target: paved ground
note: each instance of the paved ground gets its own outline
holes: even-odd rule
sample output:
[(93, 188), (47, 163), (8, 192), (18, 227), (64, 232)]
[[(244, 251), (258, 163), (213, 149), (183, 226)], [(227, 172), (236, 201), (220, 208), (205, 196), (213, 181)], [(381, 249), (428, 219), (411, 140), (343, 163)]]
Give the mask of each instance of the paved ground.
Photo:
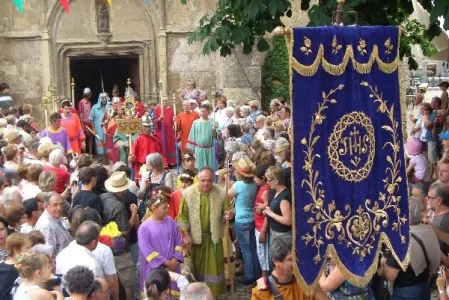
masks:
[[(237, 282), (237, 278), (236, 276), (235, 285), (235, 295), (234, 299), (237, 300), (248, 300), (251, 298), (251, 294), (252, 286), (248, 286), (240, 284)], [(228, 293), (221, 296), (216, 299), (220, 300), (232, 300), (229, 290), (228, 289)]]

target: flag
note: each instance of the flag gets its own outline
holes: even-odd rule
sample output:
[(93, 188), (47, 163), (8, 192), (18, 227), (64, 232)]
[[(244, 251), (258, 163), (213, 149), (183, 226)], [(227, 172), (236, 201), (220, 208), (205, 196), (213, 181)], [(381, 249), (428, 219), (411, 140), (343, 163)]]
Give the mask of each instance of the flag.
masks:
[(20, 13), (23, 13), (24, 9), (23, 2), (23, 0), (13, 0), (13, 3), (16, 7)]
[(302, 289), (308, 294), (312, 293), (322, 273), (336, 264), (347, 280), (357, 286), (367, 286), (378, 267), (379, 257), (382, 247), (388, 249), (400, 267), (406, 269), (410, 259), (409, 244), (410, 239), (406, 173), (403, 145), (399, 80), (399, 27), (372, 26), (368, 27), (351, 27), (329, 26), (298, 28), (288, 31), (290, 59), (292, 118), (293, 183), (293, 226), (295, 272)]
[(60, 3), (66, 12), (69, 13), (69, 0), (59, 0)]

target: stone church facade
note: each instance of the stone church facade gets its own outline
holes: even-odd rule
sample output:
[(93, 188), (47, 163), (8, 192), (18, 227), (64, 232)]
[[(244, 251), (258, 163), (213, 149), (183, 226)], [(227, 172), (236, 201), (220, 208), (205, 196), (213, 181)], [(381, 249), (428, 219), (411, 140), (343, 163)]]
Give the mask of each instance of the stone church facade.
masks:
[[(174, 91), (184, 87), (189, 79), (195, 80), (199, 88), (209, 93), (212, 86), (222, 89), (229, 99), (242, 101), (246, 98), (260, 98), (263, 57), (261, 53), (254, 53), (248, 56), (237, 51), (232, 57), (222, 58), (217, 52), (205, 57), (201, 52), (202, 43), (188, 44), (188, 37), (196, 27), (200, 18), (206, 13), (212, 14), (216, 2), (212, 0), (192, 0), (183, 5), (177, 0), (150, 0), (148, 5), (144, 0), (114, 0), (110, 7), (105, 0), (70, 0), (70, 13), (65, 13), (57, 0), (24, 0), (25, 12), (21, 15), (9, 0), (0, 0), (2, 6), (0, 22), (0, 81), (10, 83), (11, 93), (16, 104), (30, 103), (35, 106), (35, 117), (43, 116), (42, 99), (52, 81), (56, 85), (56, 95), (72, 97), (72, 77), (75, 84), (75, 99), (79, 99), (84, 87), (90, 86), (94, 93), (94, 102), (103, 87), (110, 94), (114, 84), (118, 84), (122, 91), (126, 86), (126, 79), (130, 78), (134, 89), (138, 92), (143, 102), (155, 102), (158, 94), (158, 82), (162, 81), (162, 94), (171, 96)], [(302, 13), (297, 13), (290, 23), (305, 24), (306, 16)], [(294, 7), (295, 13), (300, 11), (298, 7)]]

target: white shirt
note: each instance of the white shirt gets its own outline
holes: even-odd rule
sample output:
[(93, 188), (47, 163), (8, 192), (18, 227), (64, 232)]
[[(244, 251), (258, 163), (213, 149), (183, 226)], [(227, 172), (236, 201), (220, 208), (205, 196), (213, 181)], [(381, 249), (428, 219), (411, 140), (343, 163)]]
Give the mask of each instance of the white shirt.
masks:
[(111, 249), (107, 246), (100, 242), (99, 242), (96, 249), (92, 252), (95, 257), (101, 264), (104, 275), (115, 275), (117, 272), (116, 268), (113, 254)]
[(104, 278), (103, 268), (100, 262), (96, 258), (92, 252), (86, 248), (77, 244), (76, 241), (72, 241), (69, 245), (60, 252), (56, 257), (56, 274), (61, 275), (65, 275), (68, 271), (74, 267), (79, 265), (84, 266), (88, 268), (93, 272), (95, 277), (99, 277)]
[(24, 142), (28, 140), (32, 139), (31, 135), (27, 133), (27, 132), (22, 129), (18, 129), (20, 134), (22, 138), (23, 143)]
[(36, 197), (41, 191), (41, 190), (37, 185), (31, 184), (28, 182), (23, 185), (21, 190), (20, 191), (21, 195), (23, 200), (25, 200)]
[(34, 230), (34, 226), (30, 225), (26, 223), (22, 224), (20, 229), (20, 233), (27, 234), (32, 231)]

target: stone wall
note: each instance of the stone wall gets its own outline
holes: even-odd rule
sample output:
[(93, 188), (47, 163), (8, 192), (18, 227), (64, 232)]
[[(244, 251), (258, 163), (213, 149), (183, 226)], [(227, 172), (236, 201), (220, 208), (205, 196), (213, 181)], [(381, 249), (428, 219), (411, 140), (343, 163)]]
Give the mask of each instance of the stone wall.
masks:
[[(264, 55), (256, 52), (250, 55), (244, 55), (236, 49), (236, 55), (224, 58), (215, 53), (208, 56), (201, 55), (202, 43), (195, 43), (189, 46), (187, 39), (198, 24), (200, 18), (207, 13), (212, 14), (217, 0), (192, 0), (183, 5), (177, 0), (152, 0), (148, 6), (143, 0), (126, 0), (114, 1), (110, 11), (110, 26), (112, 35), (109, 41), (104, 42), (97, 36), (95, 0), (78, 0), (70, 2), (70, 15), (63, 12), (56, 0), (25, 0), (25, 13), (19, 14), (10, 0), (3, 0), (3, 8), (0, 13), (0, 82), (8, 82), (11, 86), (12, 96), (17, 104), (30, 103), (35, 105), (35, 117), (42, 120), (43, 112), (41, 104), (43, 93), (47, 88), (51, 76), (57, 82), (59, 94), (70, 91), (67, 54), (71, 44), (103, 53), (120, 46), (121, 52), (129, 44), (133, 44), (136, 49), (144, 48), (141, 58), (145, 63), (141, 70), (141, 80), (145, 81), (145, 94), (153, 92), (161, 75), (164, 81), (164, 89), (169, 93), (184, 87), (188, 79), (196, 79), (198, 87), (209, 93), (211, 86), (222, 89), (229, 99), (240, 102), (247, 98), (260, 98), (261, 78), (261, 71)], [(285, 20), (286, 26), (295, 23), (306, 24), (307, 15), (300, 11), (298, 1), (293, 1), (293, 18)]]

